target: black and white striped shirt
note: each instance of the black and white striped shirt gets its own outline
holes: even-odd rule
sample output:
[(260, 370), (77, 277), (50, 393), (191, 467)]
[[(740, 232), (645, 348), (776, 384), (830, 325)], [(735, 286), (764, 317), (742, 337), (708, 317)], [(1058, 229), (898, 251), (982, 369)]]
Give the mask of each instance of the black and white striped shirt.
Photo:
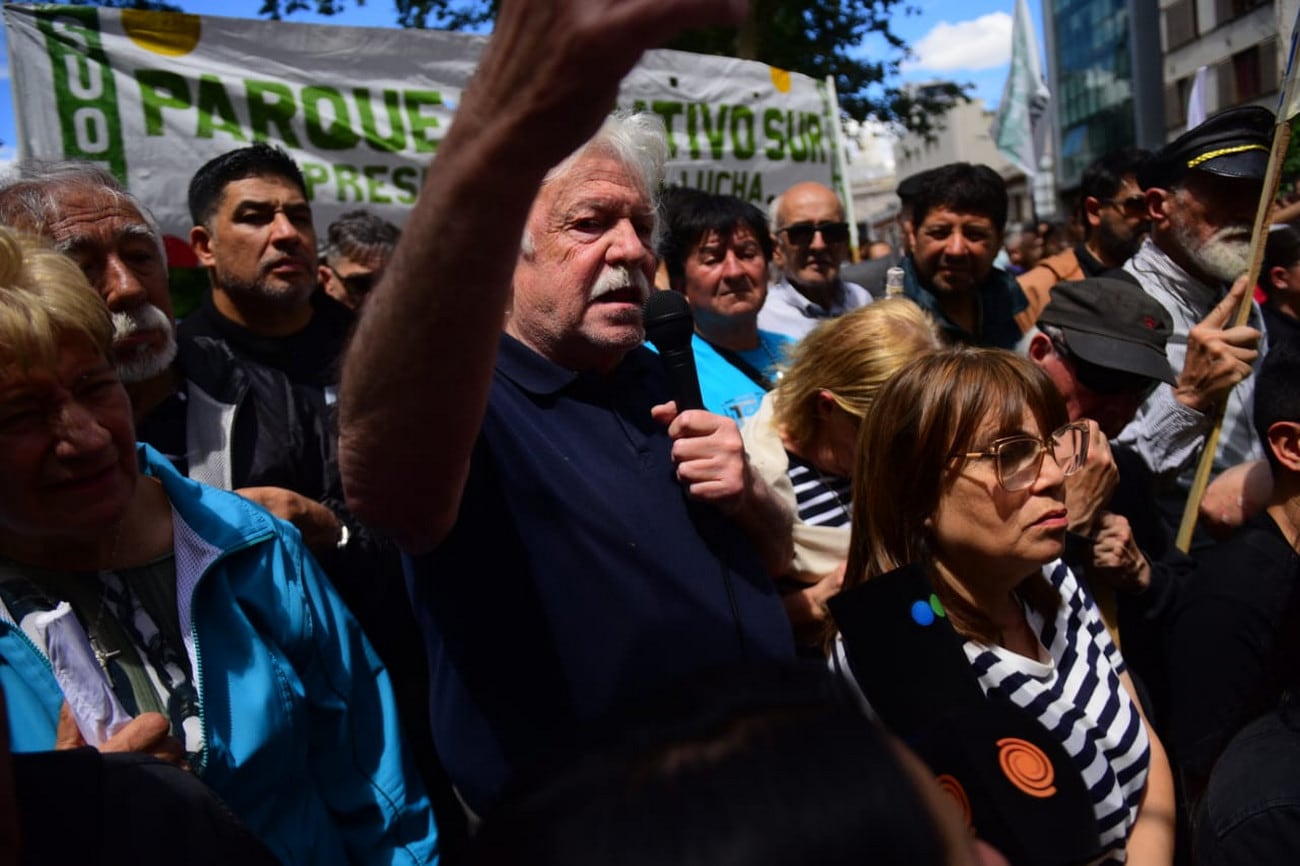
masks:
[(831, 527), (848, 526), (851, 521), (851, 479), (838, 475), (823, 473), (810, 463), (787, 451), (789, 461), (787, 473), (794, 490), (799, 520), (804, 524)]
[(1048, 654), (1045, 661), (1034, 661), (1002, 647), (966, 641), (965, 652), (987, 697), (1009, 701), (1029, 712), (1046, 729), (1054, 734), (1077, 766), (1091, 795), (1106, 851), (1103, 863), (1124, 863), (1126, 839), (1136, 819), (1146, 781), (1151, 747), (1141, 716), (1118, 676), (1125, 670), (1123, 659), (1105, 628), (1090, 594), (1060, 560), (1046, 565), (1042, 571), (1059, 593), (1062, 602), (1052, 622), (1046, 622), (1035, 611), (1027, 610), (1028, 621)]
[[(998, 646), (966, 640), (963, 648), (981, 687), (990, 700), (1009, 701), (1029, 713), (1044, 729), (1053, 734), (1077, 767), (1092, 800), (1105, 852), (1095, 863), (1125, 863), (1127, 839), (1136, 819), (1146, 782), (1150, 758), (1150, 741), (1138, 711), (1119, 678), (1126, 665), (1102, 622), (1092, 597), (1059, 559), (1043, 567), (1043, 572), (1062, 599), (1053, 622), (1046, 622), (1033, 610), (1026, 610), (1027, 619), (1046, 653), (1039, 662)], [(869, 715), (876, 717), (849, 664), (842, 636), (837, 636), (829, 667), (850, 684)]]

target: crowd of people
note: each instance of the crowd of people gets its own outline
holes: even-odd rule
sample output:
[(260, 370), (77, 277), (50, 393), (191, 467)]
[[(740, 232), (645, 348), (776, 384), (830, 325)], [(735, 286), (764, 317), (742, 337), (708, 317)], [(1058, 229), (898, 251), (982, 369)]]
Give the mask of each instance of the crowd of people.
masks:
[[(148, 210), (109, 174), (88, 163), (25, 161), (0, 181), (0, 863), (112, 863), (848, 864), (1286, 863), (1299, 852), (1300, 740), (1291, 698), (1300, 676), (1300, 324), (1300, 232), (1284, 225), (1270, 232), (1259, 287), (1245, 285), (1251, 237), (1275, 120), (1264, 108), (1228, 109), (1158, 150), (1109, 153), (1082, 174), (1074, 243), (1055, 225), (1009, 228), (1004, 181), (986, 165), (948, 164), (900, 182), (902, 248), (852, 265), (844, 209), (833, 189), (805, 181), (760, 204), (696, 190), (660, 190), (668, 142), (656, 115), (608, 113), (619, 81), (644, 51), (683, 27), (730, 23), (740, 10), (724, 0), (509, 0), (403, 230), (358, 210), (318, 234), (300, 167), (275, 145), (240, 146), (199, 167), (189, 183), (190, 242), (212, 285), (197, 309), (175, 324), (160, 232)], [(654, 291), (681, 293), (702, 406), (647, 343), (642, 309)], [(1190, 552), (1173, 543), (1194, 465), (1222, 408), (1223, 426)], [(1249, 325), (1232, 322), (1249, 291), (1260, 293)]]

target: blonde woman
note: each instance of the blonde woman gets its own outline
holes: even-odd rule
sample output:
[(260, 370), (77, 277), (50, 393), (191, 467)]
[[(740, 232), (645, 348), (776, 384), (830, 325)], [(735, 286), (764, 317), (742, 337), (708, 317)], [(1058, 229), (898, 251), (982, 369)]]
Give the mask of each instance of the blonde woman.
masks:
[(26, 245), (0, 226), (0, 685), (9, 707), (9, 742), (16, 753), (87, 744), (105, 751), (141, 751), (189, 766), (285, 864), (423, 863), (437, 857), (432, 811), (405, 749), (387, 674), (357, 624), (303, 545), (300, 534), (248, 499), (189, 481), (155, 451), (136, 444), (131, 407), (114, 363), (110, 312), (74, 262), (50, 250)]
[(820, 325), (795, 346), (777, 387), (765, 396), (756, 414), (745, 423), (742, 434), (753, 468), (795, 512), (793, 561), (782, 587), (786, 608), (801, 645), (818, 646), (826, 616), (824, 602), (839, 586), (848, 552), (851, 511), (851, 478), (859, 427), (871, 408), (875, 393), (893, 373), (911, 360), (942, 345), (937, 330), (929, 316), (911, 301), (902, 298), (878, 301)]

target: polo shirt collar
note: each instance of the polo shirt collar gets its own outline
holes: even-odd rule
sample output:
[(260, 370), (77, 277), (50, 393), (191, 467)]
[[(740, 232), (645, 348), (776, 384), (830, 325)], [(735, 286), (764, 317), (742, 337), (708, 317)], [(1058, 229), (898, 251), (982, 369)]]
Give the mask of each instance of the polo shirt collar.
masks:
[(500, 336), (496, 368), (500, 373), (528, 392), (539, 395), (556, 394), (578, 378), (577, 373), (555, 364), (515, 338), (503, 332)]
[(825, 308), (810, 300), (805, 296), (783, 275), (777, 284), (781, 292), (789, 304), (805, 317), (816, 319), (838, 316), (846, 312), (847, 293), (842, 279), (837, 278), (834, 288), (834, 293), (830, 308)]
[(500, 336), (496, 370), (527, 392), (540, 396), (554, 395), (576, 384), (583, 393), (597, 393), (610, 389), (615, 389), (648, 375), (661, 363), (656, 355), (641, 346), (632, 349), (608, 375), (593, 371), (576, 372), (556, 364), (510, 335), (502, 332)]

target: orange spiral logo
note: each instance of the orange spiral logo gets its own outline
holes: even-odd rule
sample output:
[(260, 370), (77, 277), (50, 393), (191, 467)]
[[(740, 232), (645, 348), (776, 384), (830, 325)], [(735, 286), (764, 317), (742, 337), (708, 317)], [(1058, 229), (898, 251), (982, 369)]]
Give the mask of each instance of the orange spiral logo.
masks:
[(1015, 787), (1027, 795), (1040, 798), (1052, 797), (1057, 790), (1054, 786), (1054, 771), (1050, 761), (1043, 751), (1030, 742), (1017, 738), (1004, 738), (997, 741), (999, 748), (999, 763), (1004, 774)]
[(937, 777), (936, 781), (942, 790), (954, 799), (959, 809), (964, 824), (968, 829), (972, 829), (972, 814), (969, 799), (963, 787), (957, 779), (950, 775), (944, 774)]

